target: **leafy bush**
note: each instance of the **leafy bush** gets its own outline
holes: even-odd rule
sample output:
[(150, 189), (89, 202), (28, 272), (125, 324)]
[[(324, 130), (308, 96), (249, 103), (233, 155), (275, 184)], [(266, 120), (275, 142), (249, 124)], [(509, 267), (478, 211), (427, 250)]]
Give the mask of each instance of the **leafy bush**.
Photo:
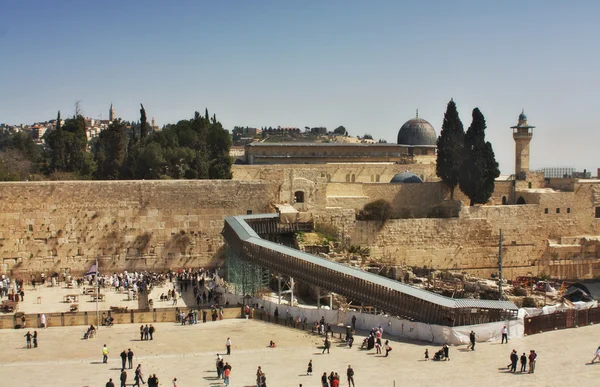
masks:
[(391, 214), (391, 204), (387, 201), (383, 199), (380, 199), (375, 201), (365, 204), (362, 211), (360, 211), (357, 217), (360, 220), (375, 220), (383, 222), (390, 218)]

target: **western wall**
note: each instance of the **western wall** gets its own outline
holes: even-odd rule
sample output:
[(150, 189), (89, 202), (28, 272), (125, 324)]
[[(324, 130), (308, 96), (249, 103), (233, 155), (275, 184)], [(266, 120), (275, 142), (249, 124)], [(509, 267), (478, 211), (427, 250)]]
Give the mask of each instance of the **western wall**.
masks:
[(224, 217), (249, 211), (257, 213), (270, 211), (270, 204), (277, 201), (271, 183), (259, 181), (217, 181), (195, 180), (182, 181), (163, 180), (159, 181), (77, 181), (0, 183), (0, 256), (2, 260), (2, 273), (23, 276), (41, 272), (79, 274), (88, 270), (98, 256), (101, 270), (113, 271), (149, 269), (154, 270), (183, 267), (214, 266), (220, 265), (223, 253), (223, 242), (220, 235)]
[[(0, 183), (0, 251), (2, 273), (25, 276), (41, 272), (82, 273), (98, 258), (101, 266), (111, 271), (145, 269), (159, 270), (178, 267), (217, 266), (223, 264), (223, 242), (221, 234), (224, 216), (238, 214), (272, 212), (276, 203), (292, 203), (298, 210), (312, 212), (317, 223), (329, 223), (335, 226), (343, 244), (370, 247), (372, 259), (392, 264), (463, 271), (485, 277), (497, 272), (499, 230), (503, 231), (503, 253), (505, 277), (545, 274), (561, 278), (591, 278), (600, 275), (598, 240), (600, 236), (596, 208), (600, 206), (600, 181), (565, 179), (545, 182), (534, 175), (527, 181), (499, 181), (488, 206), (467, 207), (465, 196), (457, 190), (454, 201), (449, 200), (449, 193), (434, 177), (433, 165), (425, 164), (323, 164), (319, 165), (289, 165), (233, 166), (234, 181), (77, 181)], [(404, 214), (405, 219), (390, 219), (385, 222), (356, 220), (356, 211), (376, 199), (385, 199)], [(420, 184), (388, 184), (394, 175), (408, 169), (424, 175), (425, 182)], [(432, 210), (441, 206), (453, 209), (451, 217), (438, 217)], [(303, 192), (303, 202), (294, 202), (298, 191)], [(527, 204), (515, 205), (519, 199)]]

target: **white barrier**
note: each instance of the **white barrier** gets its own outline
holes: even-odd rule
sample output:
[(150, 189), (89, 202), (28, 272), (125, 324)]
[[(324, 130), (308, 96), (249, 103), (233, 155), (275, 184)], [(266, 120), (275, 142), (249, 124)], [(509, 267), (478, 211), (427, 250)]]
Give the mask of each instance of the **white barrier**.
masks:
[[(451, 327), (415, 322), (385, 315), (378, 315), (340, 310), (334, 310), (292, 306), (285, 304), (279, 304), (260, 298), (252, 298), (250, 303), (261, 305), (272, 317), (277, 307), (280, 320), (285, 318), (288, 312), (295, 319), (299, 316), (303, 321), (305, 317), (310, 326), (324, 317), (326, 324), (346, 326), (351, 325), (352, 316), (356, 316), (356, 328), (360, 330), (369, 331), (373, 328), (379, 326), (383, 327), (385, 333), (395, 337), (417, 340), (441, 345), (445, 343), (452, 345), (468, 344), (471, 330), (475, 331), (477, 342), (496, 341), (501, 339), (501, 328), (506, 325), (510, 339), (524, 336), (524, 310), (519, 310), (518, 319), (508, 321), (466, 326)], [(241, 295), (227, 294), (227, 298), (230, 303), (242, 301)]]

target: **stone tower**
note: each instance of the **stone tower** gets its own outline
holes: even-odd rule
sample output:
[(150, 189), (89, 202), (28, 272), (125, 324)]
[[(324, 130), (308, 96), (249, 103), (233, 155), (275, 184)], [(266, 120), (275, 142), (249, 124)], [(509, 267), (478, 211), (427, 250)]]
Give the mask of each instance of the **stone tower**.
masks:
[(115, 120), (115, 112), (112, 102), (110, 107), (109, 114), (109, 121), (111, 122)]
[(518, 124), (510, 128), (513, 129), (513, 138), (515, 142), (515, 175), (517, 180), (524, 180), (526, 177), (526, 173), (529, 172), (530, 150), (530, 142), (532, 138), (534, 126), (528, 125), (527, 118), (523, 110), (518, 119)]

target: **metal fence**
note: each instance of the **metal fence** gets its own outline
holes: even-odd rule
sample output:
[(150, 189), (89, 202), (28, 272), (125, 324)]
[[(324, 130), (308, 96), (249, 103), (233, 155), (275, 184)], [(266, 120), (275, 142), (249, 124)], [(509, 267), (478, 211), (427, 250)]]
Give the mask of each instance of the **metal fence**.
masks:
[(563, 312), (558, 312), (551, 314), (525, 318), (524, 334), (528, 335), (560, 329), (572, 328), (600, 322), (600, 308), (594, 308), (579, 310), (567, 310)]

